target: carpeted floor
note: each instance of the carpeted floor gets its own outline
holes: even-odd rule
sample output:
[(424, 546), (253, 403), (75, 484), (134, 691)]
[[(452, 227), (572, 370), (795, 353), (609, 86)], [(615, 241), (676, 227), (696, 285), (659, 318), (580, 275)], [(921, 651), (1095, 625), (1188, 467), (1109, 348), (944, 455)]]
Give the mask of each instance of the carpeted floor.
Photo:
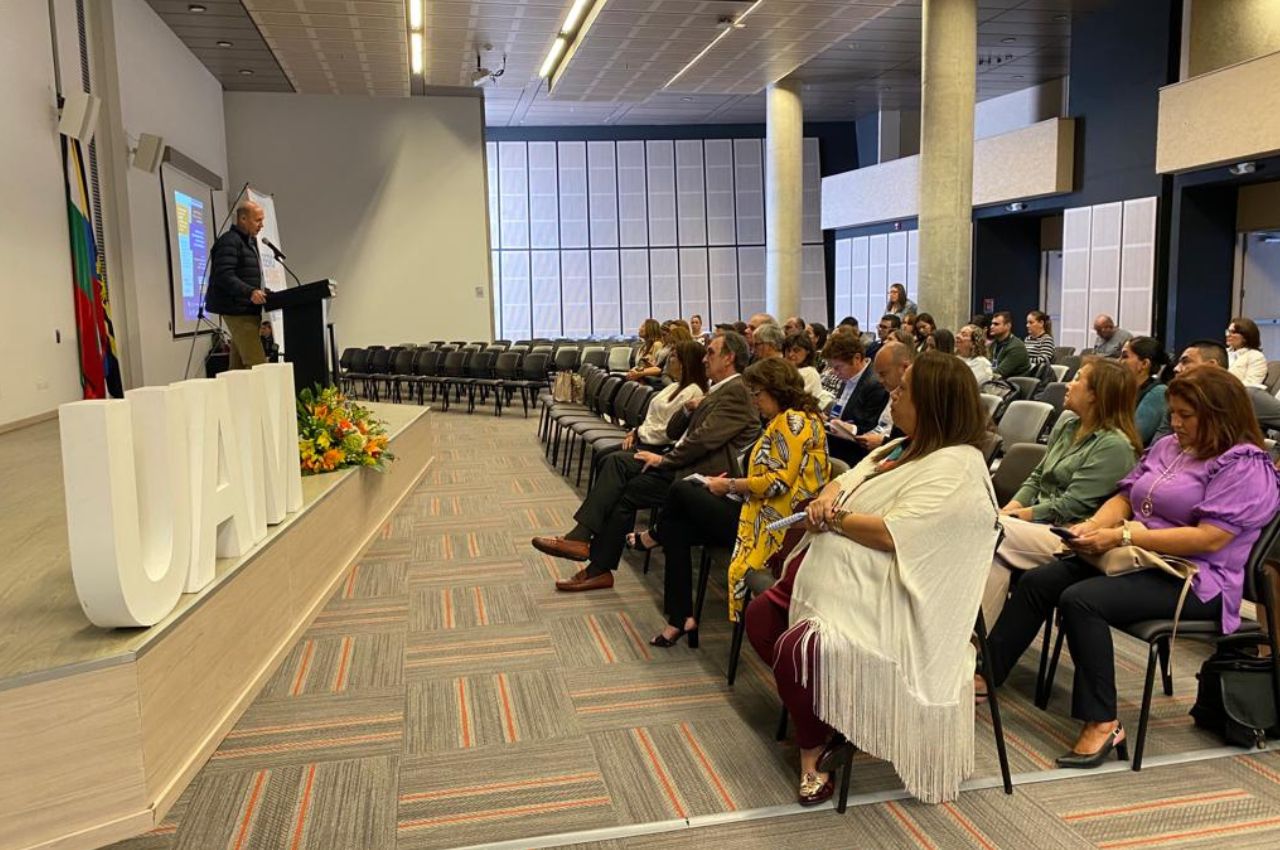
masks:
[[(614, 590), (578, 595), (556, 594), (551, 581), (577, 568), (532, 551), (529, 536), (567, 530), (581, 495), (543, 460), (534, 417), (467, 415), (459, 409), (434, 415), (435, 462), (222, 745), (155, 832), (114, 846), (119, 850), (154, 848), (445, 848), (651, 823), (680, 826), (792, 803), (796, 758), (793, 745), (773, 741), (779, 708), (768, 668), (747, 647), (735, 688), (724, 684), (730, 629), (724, 618), (723, 565), (713, 574), (700, 650), (651, 648), (646, 641), (661, 628), (661, 556), (643, 576), (639, 557), (621, 567)], [(895, 800), (858, 806), (843, 817), (822, 810), (610, 841), (596, 847), (660, 847), (727, 840), (735, 847), (1112, 847), (1280, 844), (1280, 756), (1259, 754), (1017, 786), (1012, 798), (996, 790), (972, 790), (942, 807)], [(1013, 772), (1045, 772), (1073, 740), (1077, 724), (1066, 716), (1072, 668), (1066, 655), (1048, 713), (1030, 703), (1036, 658), (1030, 652), (1001, 694)], [(1151, 758), (1219, 746), (1186, 718), (1202, 650), (1185, 640), (1177, 647), (1176, 697), (1157, 697), (1147, 751)], [(1146, 647), (1127, 642), (1118, 647), (1123, 719), (1135, 725)], [(853, 795), (901, 788), (889, 766), (863, 756), (855, 764)], [(977, 779), (998, 775), (989, 712), (978, 709)]]

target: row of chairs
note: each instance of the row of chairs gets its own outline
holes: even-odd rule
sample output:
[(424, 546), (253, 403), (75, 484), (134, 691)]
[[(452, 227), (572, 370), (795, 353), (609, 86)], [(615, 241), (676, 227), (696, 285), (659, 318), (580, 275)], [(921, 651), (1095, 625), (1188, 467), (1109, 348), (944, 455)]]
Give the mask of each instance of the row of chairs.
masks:
[(550, 392), (543, 392), (538, 399), (540, 406), (539, 436), (546, 444), (545, 453), (552, 464), (560, 467), (563, 475), (568, 476), (576, 452), (578, 456), (576, 483), (580, 486), (589, 451), (591, 462), (589, 468), (588, 487), (594, 482), (597, 465), (602, 458), (620, 449), (626, 433), (643, 423), (654, 389), (646, 384), (629, 380), (596, 363), (584, 363), (579, 373), (583, 386), (582, 402), (556, 402)]

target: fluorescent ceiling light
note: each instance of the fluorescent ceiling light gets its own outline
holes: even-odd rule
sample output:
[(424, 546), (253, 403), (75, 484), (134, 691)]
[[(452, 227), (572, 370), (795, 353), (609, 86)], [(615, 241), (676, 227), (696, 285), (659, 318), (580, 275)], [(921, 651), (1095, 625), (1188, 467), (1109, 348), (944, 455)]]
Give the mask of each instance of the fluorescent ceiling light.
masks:
[(714, 48), (717, 43), (731, 33), (734, 29), (741, 28), (742, 22), (762, 4), (765, 0), (758, 0), (729, 24), (724, 25), (722, 30), (712, 40), (709, 44), (705, 47), (683, 67), (669, 80), (664, 84), (663, 88), (669, 87)]
[(592, 1), (593, 0), (574, 0), (574, 3), (560, 31), (563, 34), (572, 34), (581, 21)]
[(565, 50), (568, 43), (566, 38), (562, 35), (557, 37), (550, 50), (540, 69), (539, 74), (540, 78), (546, 78), (550, 76)]
[(411, 69), (413, 74), (420, 75), (423, 73), (424, 65), (424, 48), (423, 33), (414, 31), (411, 35)]
[(423, 25), (423, 0), (409, 0), (408, 6), (409, 12), (409, 25), (412, 30), (421, 30)]

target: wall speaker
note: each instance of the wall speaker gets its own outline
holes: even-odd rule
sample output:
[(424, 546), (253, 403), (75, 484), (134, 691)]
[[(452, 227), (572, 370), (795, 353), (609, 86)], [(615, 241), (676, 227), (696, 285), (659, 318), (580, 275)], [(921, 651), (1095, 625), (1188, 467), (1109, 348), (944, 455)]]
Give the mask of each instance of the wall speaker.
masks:
[(139, 137), (137, 146), (133, 155), (133, 166), (153, 174), (160, 166), (165, 147), (163, 138), (152, 134), (142, 133)]
[(99, 115), (100, 101), (98, 97), (82, 92), (70, 92), (65, 96), (58, 128), (60, 134), (74, 138), (86, 145), (91, 141), (95, 133)]

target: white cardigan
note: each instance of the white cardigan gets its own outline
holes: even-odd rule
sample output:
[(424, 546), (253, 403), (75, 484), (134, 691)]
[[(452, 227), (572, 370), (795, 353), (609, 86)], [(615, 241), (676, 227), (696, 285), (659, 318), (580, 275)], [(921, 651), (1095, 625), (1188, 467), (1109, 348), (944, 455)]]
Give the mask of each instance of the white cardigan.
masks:
[(1230, 372), (1238, 378), (1247, 387), (1264, 387), (1267, 370), (1267, 361), (1264, 354), (1260, 350), (1247, 348), (1243, 348), (1236, 350), (1228, 350), (1228, 355)]
[(668, 425), (675, 414), (686, 401), (704, 396), (702, 390), (694, 383), (689, 384), (681, 391), (677, 392), (678, 384), (673, 382), (656, 393), (651, 399), (644, 421), (637, 429), (637, 438), (641, 444), (652, 446), (663, 446), (672, 442), (668, 437), (666, 431)]

